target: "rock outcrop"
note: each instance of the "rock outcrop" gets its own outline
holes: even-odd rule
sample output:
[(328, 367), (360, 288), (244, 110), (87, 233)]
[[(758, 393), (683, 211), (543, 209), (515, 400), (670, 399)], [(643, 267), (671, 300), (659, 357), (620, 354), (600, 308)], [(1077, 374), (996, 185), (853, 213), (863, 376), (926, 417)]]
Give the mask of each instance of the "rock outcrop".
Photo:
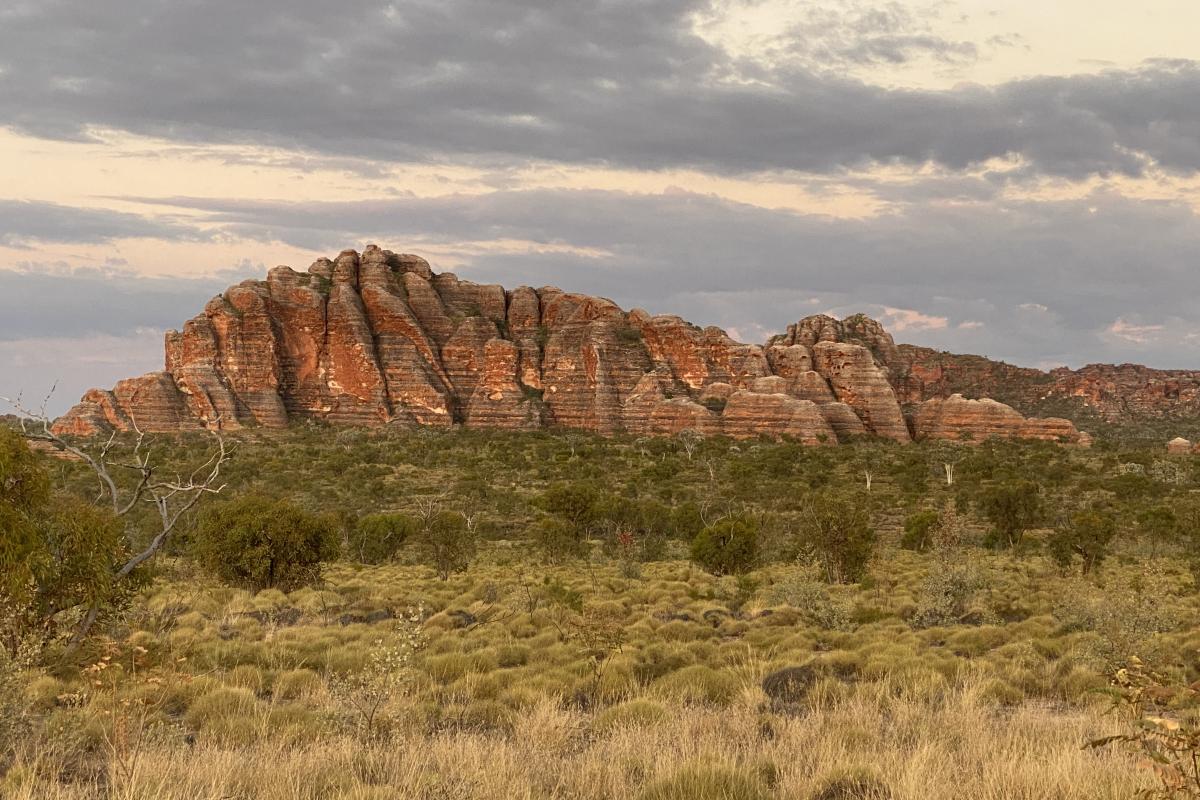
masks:
[(969, 442), (980, 442), (992, 437), (1035, 439), (1087, 446), (1091, 442), (1082, 438), (1080, 433), (1070, 421), (1057, 418), (1028, 419), (1011, 407), (990, 399), (966, 399), (959, 393), (944, 399), (931, 399), (921, 404), (916, 411), (913, 424), (915, 439), (938, 439)]
[[(674, 316), (624, 311), (610, 300), (567, 292), (554, 287), (505, 289), (435, 273), (421, 257), (393, 253), (371, 245), (361, 254), (351, 250), (314, 262), (304, 274), (283, 266), (271, 270), (265, 281), (245, 281), (211, 300), (201, 314), (166, 336), (165, 370), (118, 383), (111, 391), (92, 390), (55, 425), (59, 433), (80, 436), (135, 429), (150, 432), (192, 431), (207, 425), (281, 427), (298, 418), (359, 425), (464, 426), (521, 430), (556, 425), (606, 434), (668, 435), (688, 431), (737, 437), (786, 436), (811, 445), (833, 444), (852, 436), (872, 434), (903, 442), (912, 437), (900, 403), (912, 397), (912, 365), (880, 324), (861, 315), (839, 321), (825, 315), (803, 319), (763, 346), (736, 342), (718, 327), (700, 328)], [(996, 435), (1070, 439), (1079, 434), (1061, 420), (1026, 420), (1014, 411), (950, 402), (941, 410), (923, 406), (916, 416), (918, 436)]]

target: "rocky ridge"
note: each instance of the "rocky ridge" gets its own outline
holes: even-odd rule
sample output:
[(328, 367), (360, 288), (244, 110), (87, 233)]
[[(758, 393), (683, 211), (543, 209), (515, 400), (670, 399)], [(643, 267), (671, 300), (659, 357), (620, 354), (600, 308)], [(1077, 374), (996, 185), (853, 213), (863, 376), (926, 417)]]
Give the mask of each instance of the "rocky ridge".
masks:
[(315, 262), (304, 274), (282, 266), (271, 270), (265, 281), (245, 281), (211, 300), (202, 313), (166, 336), (165, 370), (119, 382), (112, 390), (92, 390), (54, 426), (60, 434), (86, 436), (117, 430), (164, 432), (199, 429), (219, 419), (223, 427), (283, 427), (296, 418), (349, 424), (534, 429), (549, 426), (585, 429), (603, 434), (674, 434), (686, 430), (737, 437), (788, 436), (809, 444), (833, 444), (854, 435), (873, 434), (900, 442), (922, 437), (980, 440), (992, 435), (1081, 443), (1087, 440), (1067, 420), (1031, 420), (995, 401), (929, 398), (906, 416), (902, 405), (928, 391), (921, 374), (878, 322), (860, 315), (839, 321), (827, 316), (806, 317), (762, 346), (736, 342), (718, 327), (699, 328), (676, 316), (623, 310), (610, 300), (566, 292), (555, 287), (505, 289), (461, 280), (451, 273), (437, 273), (419, 256), (392, 253), (373, 246)]

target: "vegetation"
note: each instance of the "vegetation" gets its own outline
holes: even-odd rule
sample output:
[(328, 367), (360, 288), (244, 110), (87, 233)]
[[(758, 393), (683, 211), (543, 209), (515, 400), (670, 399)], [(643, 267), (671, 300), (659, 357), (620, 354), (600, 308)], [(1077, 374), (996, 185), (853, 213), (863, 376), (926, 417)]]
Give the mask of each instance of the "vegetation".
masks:
[(255, 590), (276, 589), (287, 591), (315, 583), (320, 577), (321, 565), (340, 554), (340, 539), (336, 525), (330, 517), (314, 515), (287, 502), (254, 495), (210, 507), (201, 517), (192, 538), (192, 551), (198, 563), (213, 575), (230, 584)]
[[(119, 570), (157, 538), (163, 518), (153, 501), (113, 510), (110, 493), (95, 503), (97, 473), (88, 463), (31, 453), (17, 437), (0, 433), (0, 571), (5, 647), (0, 648), (0, 796), (18, 798), (543, 797), (1004, 798), (1182, 797), (1196, 716), (1192, 686), (1200, 677), (1200, 591), (1191, 567), (1200, 550), (1200, 481), (1191, 459), (1102, 442), (1089, 452), (1042, 443), (980, 442), (954, 449), (862, 442), (846, 448), (808, 448), (789, 442), (680, 438), (606, 439), (579, 434), (334, 429), (315, 426), (239, 432), (220, 474), (227, 489), (177, 519), (177, 532), (123, 578)], [(157, 475), (188, 475), (213, 452), (211, 436), (114, 439), (105, 458), (114, 465), (149, 456)], [(129, 498), (144, 473), (119, 469), (112, 488)], [(83, 638), (78, 624), (93, 606), (101, 610)]]

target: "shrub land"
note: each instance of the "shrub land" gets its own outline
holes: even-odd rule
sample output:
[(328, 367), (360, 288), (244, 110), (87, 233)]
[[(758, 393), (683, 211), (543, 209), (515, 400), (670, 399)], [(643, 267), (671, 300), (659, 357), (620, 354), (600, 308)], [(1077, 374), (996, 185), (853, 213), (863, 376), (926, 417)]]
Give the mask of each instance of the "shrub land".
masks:
[(689, 437), (604, 439), (582, 434), (338, 429), (303, 425), (284, 432), (242, 431), (225, 441), (232, 454), (190, 508), (178, 502), (213, 463), (211, 436), (115, 441), (105, 456), (114, 485), (100, 484), (88, 463), (32, 453), (19, 435), (0, 429), (0, 796), (7, 798), (532, 798), (735, 799), (1196, 797), (1200, 781), (1194, 774), (1200, 653), (1200, 460), (1101, 441), (1089, 451), (1036, 442), (901, 446), (869, 439), (834, 448)]

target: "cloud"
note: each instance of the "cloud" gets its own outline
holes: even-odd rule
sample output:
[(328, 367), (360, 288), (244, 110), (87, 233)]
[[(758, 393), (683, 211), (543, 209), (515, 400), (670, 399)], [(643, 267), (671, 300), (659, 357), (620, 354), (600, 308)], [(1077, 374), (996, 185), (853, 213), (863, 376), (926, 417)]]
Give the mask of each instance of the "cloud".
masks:
[(1161, 324), (1136, 324), (1128, 321), (1122, 317), (1117, 319), (1108, 327), (1107, 332), (1126, 341), (1141, 345), (1146, 344), (1154, 340), (1165, 330), (1165, 326)]
[[(30, 264), (23, 270), (0, 270), (0, 344), (32, 339), (65, 340), (137, 336), (181, 326), (183, 322), (202, 311), (204, 303), (236, 280), (249, 276), (262, 277), (261, 270), (225, 271), (203, 279), (171, 278), (147, 278), (109, 268), (71, 270), (55, 265)], [(35, 352), (33, 358), (46, 357)]]
[(878, 320), (895, 333), (907, 333), (917, 331), (941, 330), (947, 328), (949, 321), (947, 317), (930, 315), (911, 309), (902, 309), (884, 306)]
[(174, 222), (100, 208), (73, 207), (44, 202), (24, 201), (0, 198), (0, 246), (23, 248), (39, 242), (70, 243), (100, 243), (125, 238), (163, 238), (197, 240), (204, 238), (202, 232), (190, 226)]
[(612, 297), (624, 305), (680, 314), (699, 323), (732, 326), (741, 331), (778, 330), (818, 307), (888, 314), (909, 340), (953, 350), (969, 349), (1019, 362), (1117, 360), (1132, 353), (1166, 367), (1194, 363), (1194, 348), (1166, 338), (1147, 351), (1106, 332), (1114, 319), (1175, 317), (1200, 323), (1192, 298), (1200, 294), (1200, 228), (1194, 211), (1184, 203), (1134, 201), (1101, 191), (1076, 200), (908, 205), (870, 218), (840, 219), (768, 209), (678, 190), (654, 194), (591, 190), (510, 190), (478, 195), (298, 203), (179, 197), (155, 201), (205, 214), (205, 224), (259, 241), (264, 250), (275, 240), (328, 253), (364, 241), (432, 255), (435, 265), (453, 262), (464, 277), (508, 286), (553, 284)]
[[(82, 337), (40, 336), (0, 341), (0, 397), (21, 398), (22, 405), (32, 410), (38, 409), (47, 396), (46, 410), (52, 416), (59, 415), (76, 402), (88, 388), (112, 386), (116, 380), (162, 368), (163, 358), (162, 334), (157, 331), (144, 331), (123, 336), (93, 335)], [(13, 412), (0, 403), (0, 414)]]
[(967, 85), (939, 92), (880, 87), (811, 66), (817, 58), (887, 62), (931, 54), (941, 58), (969, 57), (969, 44), (942, 41), (882, 6), (868, 8), (859, 22), (842, 20), (807, 61), (745, 59), (697, 35), (695, 19), (714, 10), (710, 0), (615, 0), (603, 3), (531, 3), (526, 0), (424, 0), (391, 4), (370, 0), (321, 3), (311, 0), (216, 0), (201, 4), (130, 0), (60, 0), (24, 6), (0, 25), (0, 124), (49, 137), (86, 138), (96, 125), (192, 142), (249, 142), (299, 148), (329, 156), (408, 161), (475, 161), (508, 165), (537, 161), (595, 164), (644, 169), (695, 168), (726, 174), (779, 171), (832, 172), (874, 163), (935, 164), (957, 171), (998, 158), (1011, 158), (1032, 174), (1067, 176), (1141, 174), (1151, 167), (1188, 175), (1200, 170), (1200, 66), (1192, 62), (1160, 62), (1092, 75), (1030, 78), (989, 87)]

